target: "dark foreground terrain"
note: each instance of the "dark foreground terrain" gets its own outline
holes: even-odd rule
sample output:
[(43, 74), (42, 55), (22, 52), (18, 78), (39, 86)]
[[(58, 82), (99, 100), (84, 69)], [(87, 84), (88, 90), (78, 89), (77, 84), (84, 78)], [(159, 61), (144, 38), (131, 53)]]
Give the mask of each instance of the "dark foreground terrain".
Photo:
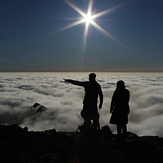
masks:
[(129, 132), (126, 141), (120, 142), (116, 142), (116, 135), (111, 135), (107, 126), (102, 128), (101, 132), (97, 134), (93, 133), (89, 135), (84, 136), (78, 132), (73, 132), (69, 133), (65, 132), (58, 132), (54, 129), (40, 132), (36, 132), (30, 131), (26, 128), (22, 128), (17, 125), (13, 125), (9, 126), (1, 125), (0, 128), (0, 162), (3, 163), (67, 163), (132, 163), (136, 163), (140, 162), (147, 163), (163, 163), (163, 139), (156, 136), (147, 136), (139, 137), (134, 134)]

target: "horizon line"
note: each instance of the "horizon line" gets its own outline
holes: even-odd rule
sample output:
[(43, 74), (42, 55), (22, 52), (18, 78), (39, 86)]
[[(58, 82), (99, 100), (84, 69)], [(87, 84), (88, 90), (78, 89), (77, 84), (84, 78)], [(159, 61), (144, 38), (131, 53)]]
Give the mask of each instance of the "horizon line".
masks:
[(99, 73), (163, 73), (163, 71), (0, 71), (0, 73), (88, 73), (92, 72)]

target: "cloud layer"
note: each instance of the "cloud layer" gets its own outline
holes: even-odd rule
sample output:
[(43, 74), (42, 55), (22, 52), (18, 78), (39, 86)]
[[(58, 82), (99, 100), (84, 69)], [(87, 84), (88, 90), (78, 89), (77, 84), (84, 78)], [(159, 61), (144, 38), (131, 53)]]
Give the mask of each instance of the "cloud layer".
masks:
[[(31, 130), (45, 130), (54, 128), (59, 131), (75, 131), (79, 125), (83, 124), (83, 120), (80, 115), (80, 112), (82, 108), (82, 102), (84, 95), (84, 89), (81, 87), (65, 83), (64, 82), (64, 78), (69, 78), (83, 81), (88, 80), (88, 73), (0, 73), (0, 124), (11, 124), (16, 123), (23, 127), (27, 127)], [(116, 82), (119, 80), (124, 80), (126, 84), (126, 88), (130, 90), (131, 95), (130, 100), (130, 105), (131, 111), (129, 117), (128, 130), (139, 135), (154, 135), (163, 136), (162, 123), (163, 125), (163, 74), (161, 73), (97, 73), (97, 80), (101, 85), (104, 96), (103, 108), (99, 111), (100, 115), (100, 122), (101, 126), (107, 125), (111, 128), (112, 132), (116, 132), (116, 126), (109, 124), (110, 116), (110, 109), (109, 111), (111, 98), (116, 86)], [(48, 108), (46, 111), (36, 113), (36, 108), (32, 107), (35, 103), (39, 103)]]

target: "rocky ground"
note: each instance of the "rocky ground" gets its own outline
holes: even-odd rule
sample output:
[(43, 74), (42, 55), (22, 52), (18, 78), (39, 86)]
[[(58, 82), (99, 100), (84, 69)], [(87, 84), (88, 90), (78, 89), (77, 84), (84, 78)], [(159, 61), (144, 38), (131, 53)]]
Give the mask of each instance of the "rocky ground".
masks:
[(103, 127), (100, 133), (94, 133), (84, 136), (78, 132), (73, 132), (69, 133), (65, 132), (56, 132), (56, 129), (39, 132), (28, 131), (28, 128), (22, 128), (17, 125), (12, 125), (8, 126), (2, 125), (0, 127), (0, 157), (1, 163), (52, 163), (124, 163), (136, 163), (140, 162), (149, 163), (163, 163), (163, 138), (155, 136), (147, 136), (139, 137), (132, 133), (128, 132), (128, 135), (126, 141), (120, 142), (116, 142), (116, 135), (111, 135), (109, 130), (107, 126)]

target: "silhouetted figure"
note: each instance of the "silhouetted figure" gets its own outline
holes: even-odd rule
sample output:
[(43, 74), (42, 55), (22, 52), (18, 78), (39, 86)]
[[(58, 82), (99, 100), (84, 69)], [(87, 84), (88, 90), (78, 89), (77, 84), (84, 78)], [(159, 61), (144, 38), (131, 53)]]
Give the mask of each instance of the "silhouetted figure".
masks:
[[(65, 79), (65, 82), (68, 82), (75, 85), (82, 86), (83, 86), (85, 90), (85, 94), (83, 102), (83, 111), (82, 109), (81, 114), (82, 118), (83, 116), (84, 122), (83, 126), (85, 127), (86, 131), (88, 131), (90, 127), (97, 128), (95, 129), (100, 130), (99, 117), (98, 109), (97, 105), (98, 101), (98, 95), (100, 99), (99, 105), (99, 109), (103, 108), (102, 107), (103, 101), (103, 95), (100, 84), (96, 82), (96, 75), (95, 73), (91, 73), (90, 75), (89, 73), (89, 81), (83, 81), (85, 82), (68, 79)], [(93, 120), (93, 122), (91, 125), (91, 120)]]
[[(125, 139), (127, 131), (128, 115), (130, 111), (129, 104), (130, 92), (125, 87), (125, 83), (121, 80), (117, 82), (117, 87), (113, 94), (111, 102), (110, 111), (112, 114), (110, 119), (110, 123), (112, 124), (116, 124), (117, 128), (118, 140), (122, 139), (121, 138)], [(121, 129), (123, 129), (123, 137), (121, 137)]]

